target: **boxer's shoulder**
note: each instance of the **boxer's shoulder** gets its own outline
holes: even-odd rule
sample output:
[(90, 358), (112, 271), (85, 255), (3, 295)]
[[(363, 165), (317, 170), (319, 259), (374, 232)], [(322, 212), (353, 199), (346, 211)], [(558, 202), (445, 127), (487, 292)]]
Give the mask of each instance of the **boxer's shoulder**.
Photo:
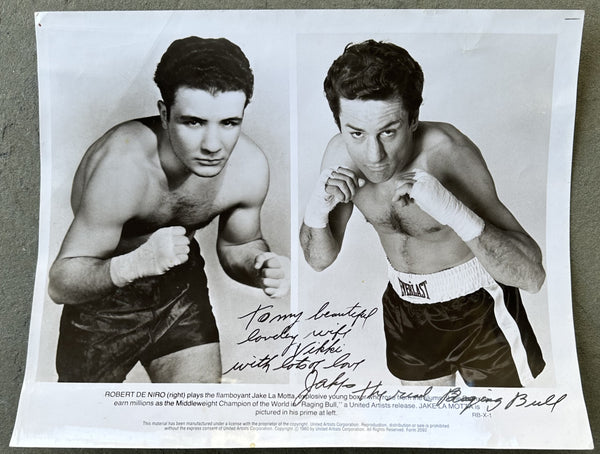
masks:
[(321, 168), (325, 170), (325, 168), (342, 166), (354, 171), (358, 170), (349, 154), (341, 133), (337, 133), (328, 143), (324, 153)]
[(160, 164), (158, 158), (156, 137), (152, 131), (140, 122), (135, 120), (120, 124), (112, 128), (90, 146), (82, 159), (74, 179), (72, 195), (72, 206), (76, 211), (81, 203), (98, 206), (108, 204), (117, 209), (126, 208), (128, 212), (136, 212), (139, 208), (139, 204), (146, 198), (155, 193), (151, 188), (157, 185), (160, 175)]
[(231, 155), (224, 171), (222, 188), (227, 193), (241, 203), (248, 202), (255, 200), (263, 200), (266, 195), (268, 189), (270, 176), (269, 173), (269, 164), (266, 155), (262, 150), (251, 138), (242, 133)]
[(156, 164), (155, 161), (158, 155), (158, 136), (156, 131), (141, 121), (137, 120), (132, 120), (120, 124), (111, 129), (105, 134), (104, 149), (114, 159), (144, 159), (137, 164)]
[(242, 133), (239, 138), (232, 152), (230, 159), (230, 165), (235, 165), (237, 169), (247, 165), (251, 165), (263, 169), (268, 167), (268, 163), (265, 154), (258, 144), (253, 141), (248, 135)]
[(424, 153), (440, 153), (438, 154), (450, 153), (456, 150), (472, 148), (475, 146), (467, 136), (454, 126), (448, 123), (436, 122), (420, 122), (415, 138), (420, 147)]
[(116, 125), (107, 131), (88, 148), (81, 162), (80, 169), (84, 169), (85, 176), (90, 177), (93, 172), (105, 170), (117, 175), (127, 171), (139, 175), (158, 164), (158, 138), (154, 130), (139, 120), (132, 120)]
[(451, 124), (436, 122), (421, 122), (416, 137), (416, 145), (419, 150), (419, 158), (430, 171), (437, 176), (458, 173), (467, 174), (486, 166), (479, 148), (463, 133)]

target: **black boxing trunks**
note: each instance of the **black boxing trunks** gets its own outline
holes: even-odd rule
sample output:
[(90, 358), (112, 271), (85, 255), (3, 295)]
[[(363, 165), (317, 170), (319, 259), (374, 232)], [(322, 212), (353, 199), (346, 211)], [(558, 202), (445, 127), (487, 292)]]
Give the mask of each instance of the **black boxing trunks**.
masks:
[(122, 382), (137, 362), (147, 365), (156, 358), (191, 347), (219, 341), (219, 335), (209, 299), (204, 263), (197, 242), (191, 241), (188, 261), (159, 276), (141, 278), (101, 299), (77, 305), (65, 305), (62, 313), (56, 363), (60, 382)]
[(383, 311), (387, 362), (389, 371), (400, 379), (411, 381), (429, 380), (450, 375), (458, 371), (467, 385), (493, 387), (519, 387), (528, 385), (541, 373), (545, 365), (541, 350), (526, 314), (518, 289), (497, 283), (487, 272), (476, 258), (451, 269), (427, 275), (418, 275), (399, 272), (390, 266), (388, 275), (390, 282), (383, 296)]

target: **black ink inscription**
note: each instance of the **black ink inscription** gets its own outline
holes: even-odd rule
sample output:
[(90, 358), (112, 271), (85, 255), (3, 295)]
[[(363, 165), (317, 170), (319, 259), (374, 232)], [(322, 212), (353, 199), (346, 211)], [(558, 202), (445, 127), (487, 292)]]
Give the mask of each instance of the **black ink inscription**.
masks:
[(352, 319), (351, 328), (355, 325), (358, 320), (362, 320), (363, 327), (368, 319), (376, 313), (378, 309), (374, 307), (370, 310), (365, 309), (360, 306), (360, 303), (356, 303), (343, 312), (332, 312), (327, 309), (330, 303), (329, 302), (325, 302), (316, 313), (308, 317), (307, 320), (318, 320), (324, 318), (344, 318), (348, 317)]
[(550, 407), (550, 412), (553, 412), (557, 405), (565, 399), (566, 399), (567, 395), (566, 393), (557, 398), (553, 393), (544, 400), (540, 400), (530, 399), (527, 393), (517, 392), (514, 398), (509, 401), (504, 409), (507, 409), (513, 406), (516, 407), (522, 407), (526, 408), (533, 407)]
[[(377, 308), (366, 308), (357, 303), (338, 311), (332, 309), (327, 301), (319, 309), (309, 316), (305, 317), (302, 311), (294, 313), (280, 314), (275, 312), (272, 305), (258, 305), (252, 310), (238, 317), (244, 324), (244, 336), (236, 345), (253, 344), (268, 345), (271, 351), (263, 356), (252, 355), (251, 360), (238, 361), (225, 370), (224, 374), (247, 369), (261, 370), (266, 373), (282, 370), (299, 370), (307, 372), (307, 379), (313, 377), (315, 373), (329, 371), (340, 371), (355, 372), (366, 360), (346, 351), (344, 341), (355, 329), (363, 328), (368, 320), (377, 312)], [(300, 334), (300, 322), (303, 318), (311, 321), (310, 331)], [(312, 386), (323, 387), (325, 382), (339, 382), (339, 376), (334, 379), (321, 377)]]
[[(358, 384), (353, 377), (366, 363), (366, 359), (346, 350), (345, 342), (357, 330), (364, 328), (368, 320), (377, 312), (377, 308), (365, 308), (358, 302), (341, 310), (333, 310), (326, 301), (317, 311), (305, 317), (303, 312), (280, 314), (273, 312), (273, 305), (260, 305), (237, 318), (244, 322), (244, 336), (237, 344), (261, 344), (271, 349), (268, 353), (235, 362), (223, 374), (248, 369), (260, 370), (266, 374), (280, 370), (305, 372), (304, 387), (293, 399), (292, 406), (307, 405), (304, 401), (311, 398), (311, 394), (320, 390), (329, 393), (331, 398), (341, 394), (352, 399), (385, 401), (406, 400), (421, 402), (419, 408), (457, 409), (462, 416), (467, 410), (477, 410), (483, 405), (486, 417), (499, 409), (506, 411), (513, 408), (547, 408), (551, 413), (567, 398), (567, 394), (558, 395), (552, 394), (542, 398), (534, 398), (522, 391), (517, 391), (513, 398), (505, 403), (502, 397), (490, 395), (469, 395), (461, 387), (442, 388), (444, 394), (433, 396), (434, 388), (430, 386), (420, 392), (385, 388), (381, 381), (367, 380), (366, 384)], [(421, 292), (425, 298), (428, 290), (424, 286), (411, 288), (414, 294)], [(301, 332), (302, 320), (310, 322), (308, 331)], [(378, 402), (377, 407), (389, 408), (389, 404)]]
[(256, 358), (256, 356), (253, 356), (253, 360), (245, 362), (236, 362), (233, 366), (226, 370), (223, 374), (233, 371), (241, 371), (247, 368), (252, 369), (262, 369), (266, 374), (271, 369), (271, 365), (272, 361), (276, 359), (280, 355), (272, 355), (267, 354), (261, 358)]
[(273, 308), (273, 305), (263, 306), (260, 303), (257, 308), (237, 318), (241, 320), (248, 318), (248, 320), (244, 330), (248, 330), (250, 326), (255, 320), (260, 323), (271, 323), (292, 320), (292, 322), (289, 326), (291, 327), (297, 324), (302, 317), (303, 313), (304, 312), (284, 314), (276, 314), (272, 315), (269, 309)]
[(422, 393), (416, 393), (397, 390), (393, 393), (383, 389), (381, 380), (374, 386), (370, 380), (365, 387), (352, 391), (352, 394), (358, 395), (358, 400), (368, 399), (387, 400), (385, 401), (394, 400), (405, 400), (410, 399), (428, 401), (429, 399), (429, 395), (434, 388), (430, 386)]
[(446, 402), (465, 404), (460, 412), (461, 415), (467, 410), (478, 404), (487, 404), (487, 411), (490, 412), (499, 407), (502, 403), (502, 397), (494, 398), (483, 396), (471, 396), (463, 394), (460, 388), (456, 388), (452, 388), (437, 401), (436, 405), (439, 406)]
[(350, 389), (356, 386), (354, 383), (350, 382), (348, 378), (343, 371), (336, 377), (333, 380), (326, 378), (319, 379), (319, 374), (317, 369), (312, 369), (307, 375), (304, 383), (305, 387), (296, 397), (293, 402), (294, 407), (298, 405), (312, 392), (321, 389), (330, 391), (333, 390), (332, 395), (334, 396), (344, 389)]

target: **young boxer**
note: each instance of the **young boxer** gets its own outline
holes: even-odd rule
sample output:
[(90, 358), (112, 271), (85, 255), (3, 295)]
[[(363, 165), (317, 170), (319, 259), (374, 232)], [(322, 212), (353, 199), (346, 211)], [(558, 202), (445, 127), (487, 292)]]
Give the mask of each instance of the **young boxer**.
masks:
[(64, 304), (56, 362), (60, 381), (79, 382), (121, 382), (138, 361), (142, 362), (153, 382), (219, 382), (221, 375), (219, 335), (209, 300), (204, 264), (194, 233), (219, 216), (217, 251), (222, 268), (233, 278), (243, 283), (262, 288), (269, 297), (282, 297), (289, 289), (289, 260), (270, 251), (261, 233), (260, 211), (269, 186), (269, 167), (263, 152), (240, 130), (245, 109), (253, 93), (253, 75), (246, 57), (238, 46), (225, 39), (206, 39), (190, 37), (172, 43), (157, 66), (155, 80), (163, 97), (158, 103), (159, 116), (134, 120), (115, 126), (94, 143), (85, 154), (75, 175), (71, 199), (74, 218), (50, 271), (49, 294), (56, 303)]
[(324, 153), (321, 175), (307, 205), (299, 239), (306, 259), (315, 270), (323, 270), (335, 260), (341, 248), (347, 223), (355, 205), (375, 229), (387, 256), (389, 284), (383, 296), (383, 307), (388, 369), (405, 384), (432, 385), (454, 385), (458, 371), (468, 386), (520, 387), (530, 383), (545, 367), (541, 351), (526, 315), (518, 288), (536, 293), (546, 279), (540, 249), (498, 198), (493, 180), (478, 148), (451, 124), (419, 121), (419, 108), (422, 102), (423, 74), (420, 67), (404, 49), (393, 44), (371, 41), (350, 45), (329, 69), (324, 85), (327, 99), (340, 133), (332, 138)]

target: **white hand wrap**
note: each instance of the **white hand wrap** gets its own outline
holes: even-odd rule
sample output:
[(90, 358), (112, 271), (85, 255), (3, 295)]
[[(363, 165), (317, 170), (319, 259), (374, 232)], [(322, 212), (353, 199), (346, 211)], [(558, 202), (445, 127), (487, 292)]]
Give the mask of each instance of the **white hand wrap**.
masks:
[(325, 189), (327, 181), (335, 170), (334, 168), (327, 168), (322, 171), (307, 205), (304, 218), (304, 224), (309, 227), (314, 228), (323, 228), (327, 226), (329, 222), (329, 214), (338, 203), (339, 201), (334, 196), (327, 193)]
[(417, 169), (415, 173), (416, 182), (413, 186), (410, 195), (420, 208), (440, 223), (451, 227), (463, 241), (467, 242), (479, 236), (483, 231), (485, 224), (483, 220), (479, 216), (466, 206), (450, 192), (435, 178), (424, 171)]
[(181, 227), (166, 227), (158, 230), (151, 235), (148, 240), (136, 249), (123, 255), (113, 257), (110, 262), (110, 276), (113, 283), (118, 287), (122, 287), (141, 277), (161, 275), (173, 267), (185, 262), (188, 258), (189, 247), (188, 246), (189, 240), (185, 235), (185, 229)]

